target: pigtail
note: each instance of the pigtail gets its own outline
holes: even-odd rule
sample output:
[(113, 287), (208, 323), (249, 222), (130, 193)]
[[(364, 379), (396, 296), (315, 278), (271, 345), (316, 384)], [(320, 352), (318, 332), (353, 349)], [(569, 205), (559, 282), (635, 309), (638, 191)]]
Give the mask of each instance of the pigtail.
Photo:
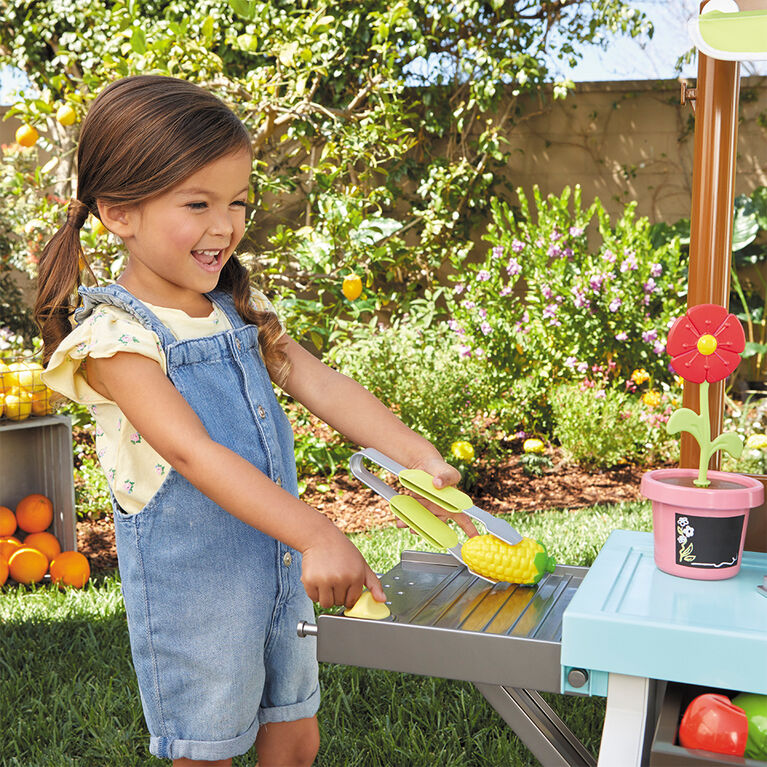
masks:
[(71, 298), (80, 284), (80, 269), (84, 256), (80, 241), (80, 231), (89, 213), (89, 207), (79, 200), (73, 198), (68, 207), (66, 222), (53, 236), (44, 249), (39, 263), (38, 274), (38, 290), (34, 310), (35, 319), (40, 329), (43, 342), (43, 363), (47, 364), (50, 358), (64, 337), (69, 334), (72, 328), (70, 318), (74, 311)]
[(284, 385), (290, 371), (290, 363), (279, 341), (284, 332), (276, 315), (272, 312), (255, 310), (251, 302), (250, 282), (248, 270), (232, 255), (222, 270), (218, 286), (232, 295), (238, 313), (245, 321), (258, 327), (259, 331), (259, 344), (266, 367), (272, 380), (279, 386)]

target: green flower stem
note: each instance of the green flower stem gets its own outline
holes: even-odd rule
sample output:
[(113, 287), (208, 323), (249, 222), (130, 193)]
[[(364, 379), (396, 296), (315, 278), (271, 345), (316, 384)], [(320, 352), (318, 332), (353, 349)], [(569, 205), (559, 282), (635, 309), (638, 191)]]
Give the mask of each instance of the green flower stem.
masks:
[(699, 445), (700, 453), (698, 478), (693, 483), (699, 487), (707, 487), (710, 483), (707, 477), (708, 466), (712, 451), (712, 444), (710, 436), (709, 391), (709, 382), (704, 380), (700, 385), (699, 389), (700, 431)]

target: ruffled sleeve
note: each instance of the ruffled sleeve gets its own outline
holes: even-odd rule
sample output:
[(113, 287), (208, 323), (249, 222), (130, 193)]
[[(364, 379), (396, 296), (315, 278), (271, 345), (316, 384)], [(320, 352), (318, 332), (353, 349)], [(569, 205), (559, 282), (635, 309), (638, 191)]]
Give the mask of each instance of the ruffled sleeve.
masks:
[(258, 311), (264, 311), (274, 313), (277, 317), (284, 335), (286, 331), (284, 323), (272, 304), (263, 292), (255, 288), (251, 288), (251, 305)]
[(63, 340), (52, 356), (42, 378), (51, 389), (80, 404), (89, 405), (110, 402), (89, 385), (83, 361), (88, 357), (108, 358), (119, 352), (137, 353), (157, 361), (166, 373), (166, 362), (159, 339), (155, 333), (145, 328), (128, 313), (114, 306), (101, 304)]

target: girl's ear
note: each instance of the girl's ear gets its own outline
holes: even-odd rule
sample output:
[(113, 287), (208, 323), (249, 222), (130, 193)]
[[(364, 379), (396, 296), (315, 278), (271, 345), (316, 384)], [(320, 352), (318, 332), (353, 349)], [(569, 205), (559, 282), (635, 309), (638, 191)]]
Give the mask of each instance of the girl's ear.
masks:
[(96, 201), (101, 221), (108, 230), (122, 239), (126, 239), (132, 232), (132, 218), (130, 214), (129, 206), (122, 204), (111, 204), (100, 201)]

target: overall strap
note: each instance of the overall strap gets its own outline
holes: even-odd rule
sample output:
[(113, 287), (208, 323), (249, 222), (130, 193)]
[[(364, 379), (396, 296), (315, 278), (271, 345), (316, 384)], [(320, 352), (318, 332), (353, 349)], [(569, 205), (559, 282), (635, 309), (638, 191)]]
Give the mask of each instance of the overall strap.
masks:
[(153, 312), (124, 288), (117, 284), (89, 288), (81, 287), (77, 290), (83, 303), (75, 312), (74, 316), (75, 322), (79, 324), (88, 317), (99, 304), (110, 304), (127, 312), (137, 319), (144, 327), (156, 333), (164, 349), (169, 345), (177, 341), (176, 337), (170, 331), (157, 317)]
[(217, 305), (221, 311), (225, 313), (233, 329), (241, 327), (246, 323), (237, 311), (232, 295), (224, 290), (218, 288), (206, 294), (206, 297)]

